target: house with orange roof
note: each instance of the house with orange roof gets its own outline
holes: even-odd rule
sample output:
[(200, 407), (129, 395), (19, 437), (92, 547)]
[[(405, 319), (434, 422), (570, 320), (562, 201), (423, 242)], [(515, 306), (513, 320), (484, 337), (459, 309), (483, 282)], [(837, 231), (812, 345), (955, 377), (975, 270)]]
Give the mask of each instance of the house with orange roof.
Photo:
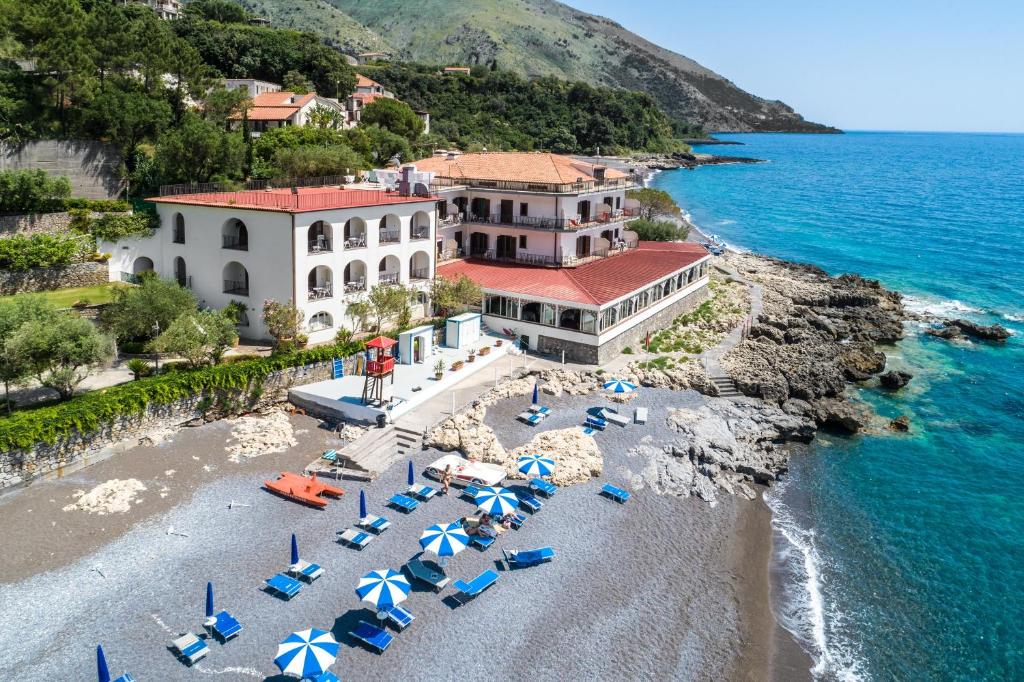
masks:
[[(264, 91), (252, 97), (250, 107), (244, 114), (249, 123), (251, 133), (255, 138), (267, 130), (293, 125), (304, 125), (308, 122), (310, 112), (319, 106), (336, 110), (343, 119), (346, 114), (344, 107), (336, 100), (320, 96), (314, 93), (301, 94), (285, 91)], [(243, 112), (237, 112), (229, 116), (229, 124), (233, 130), (241, 127), (243, 119)]]

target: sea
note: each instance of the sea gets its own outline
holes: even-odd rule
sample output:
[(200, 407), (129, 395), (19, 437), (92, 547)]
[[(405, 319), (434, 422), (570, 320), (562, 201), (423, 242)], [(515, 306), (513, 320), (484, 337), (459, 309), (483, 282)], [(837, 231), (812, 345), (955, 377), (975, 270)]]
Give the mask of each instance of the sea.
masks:
[(851, 391), (885, 417), (908, 415), (913, 426), (906, 436), (883, 430), (851, 437), (822, 434), (806, 452), (794, 456), (787, 479), (767, 493), (774, 529), (773, 599), (776, 616), (813, 657), (815, 678), (830, 680), (1024, 680), (1024, 259), (1024, 135), (881, 132), (852, 132), (841, 135), (719, 135), (744, 146), (699, 146), (696, 151), (763, 159), (767, 163), (712, 166), (659, 173), (651, 185), (670, 192), (702, 231), (716, 235), (735, 248), (818, 265), (830, 273), (860, 273), (904, 294), (908, 308), (1006, 326), (1015, 334), (1006, 344), (944, 341), (925, 335), (919, 323), (909, 324), (904, 341), (884, 349), (890, 368), (906, 369), (915, 376), (906, 388), (893, 394), (868, 384)]

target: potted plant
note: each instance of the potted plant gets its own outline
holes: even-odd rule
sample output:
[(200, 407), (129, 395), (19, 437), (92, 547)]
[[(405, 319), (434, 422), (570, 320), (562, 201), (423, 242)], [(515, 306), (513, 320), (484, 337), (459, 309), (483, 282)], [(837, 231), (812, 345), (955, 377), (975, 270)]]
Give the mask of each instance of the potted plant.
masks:
[(495, 347), (501, 347), (503, 344), (503, 340), (501, 339), (497, 339), (495, 343)]
[(451, 367), (451, 371), (456, 371), (462, 368), (464, 364), (462, 361), (457, 361), (453, 363)]
[(482, 356), (488, 355), (490, 351), (490, 347), (489, 346), (485, 346), (479, 350), (479, 355)]
[(467, 361), (471, 363), (475, 362), (476, 353), (475, 348), (474, 350), (470, 350), (469, 353)]
[(435, 380), (440, 380), (443, 376), (445, 365), (444, 361), (439, 359), (434, 366), (435, 376)]
[(304, 333), (300, 333), (295, 336), (295, 339), (294, 339), (296, 347), (300, 348), (304, 348), (308, 343), (308, 336)]

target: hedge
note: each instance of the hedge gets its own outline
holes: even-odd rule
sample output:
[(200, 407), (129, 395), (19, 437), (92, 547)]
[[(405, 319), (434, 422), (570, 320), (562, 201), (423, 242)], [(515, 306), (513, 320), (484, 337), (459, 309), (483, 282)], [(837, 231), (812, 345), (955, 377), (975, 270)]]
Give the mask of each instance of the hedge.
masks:
[(82, 238), (66, 235), (56, 236), (45, 234), (36, 234), (28, 236), (17, 234), (0, 240), (0, 269), (23, 270), (38, 267), (49, 267), (68, 264), (80, 260), (83, 251), (88, 245), (82, 243)]
[(52, 176), (40, 169), (0, 171), (0, 212), (9, 213), (43, 213), (63, 210), (64, 202), (70, 194), (71, 186), (68, 178), (60, 176)]
[(63, 210), (82, 209), (90, 211), (105, 213), (121, 213), (130, 211), (133, 207), (128, 201), (108, 199), (68, 198), (63, 200)]
[(269, 374), (276, 371), (348, 356), (364, 349), (363, 342), (350, 342), (345, 344), (319, 347), (288, 354), (218, 365), (187, 372), (176, 372), (143, 379), (74, 397), (66, 402), (16, 412), (11, 416), (0, 418), (0, 452), (29, 449), (39, 442), (52, 444), (76, 431), (83, 434), (95, 431), (119, 417), (142, 414), (150, 404), (165, 405), (208, 392), (228, 390), (246, 390), (259, 387)]

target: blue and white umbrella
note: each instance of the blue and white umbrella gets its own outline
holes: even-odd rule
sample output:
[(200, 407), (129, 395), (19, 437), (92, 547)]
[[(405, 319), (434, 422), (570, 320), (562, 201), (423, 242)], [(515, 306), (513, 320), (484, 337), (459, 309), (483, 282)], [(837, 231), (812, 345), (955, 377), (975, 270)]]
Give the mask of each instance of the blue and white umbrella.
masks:
[(634, 383), (616, 379), (608, 381), (603, 384), (603, 389), (611, 391), (615, 393), (629, 393), (634, 391), (638, 388)]
[(554, 460), (543, 456), (539, 454), (531, 454), (522, 456), (518, 460), (518, 470), (525, 475), (535, 477), (542, 477), (550, 475), (554, 471), (555, 464)]
[(499, 487), (484, 487), (475, 495), (474, 500), (479, 509), (492, 516), (502, 517), (516, 510), (519, 505), (518, 499), (514, 493), (507, 489)]
[(275, 662), (283, 674), (302, 678), (310, 678), (323, 674), (336, 660), (340, 645), (329, 632), (317, 629), (309, 629), (293, 633), (279, 644)]
[(451, 523), (449, 524), (435, 524), (426, 529), (419, 540), (421, 547), (426, 551), (432, 552), (441, 557), (450, 557), (465, 549), (469, 542), (469, 537), (460, 523)]
[(356, 593), (362, 600), (370, 603), (379, 610), (398, 604), (406, 599), (411, 589), (411, 585), (405, 577), (400, 573), (390, 569), (372, 571), (362, 577), (356, 588)]

